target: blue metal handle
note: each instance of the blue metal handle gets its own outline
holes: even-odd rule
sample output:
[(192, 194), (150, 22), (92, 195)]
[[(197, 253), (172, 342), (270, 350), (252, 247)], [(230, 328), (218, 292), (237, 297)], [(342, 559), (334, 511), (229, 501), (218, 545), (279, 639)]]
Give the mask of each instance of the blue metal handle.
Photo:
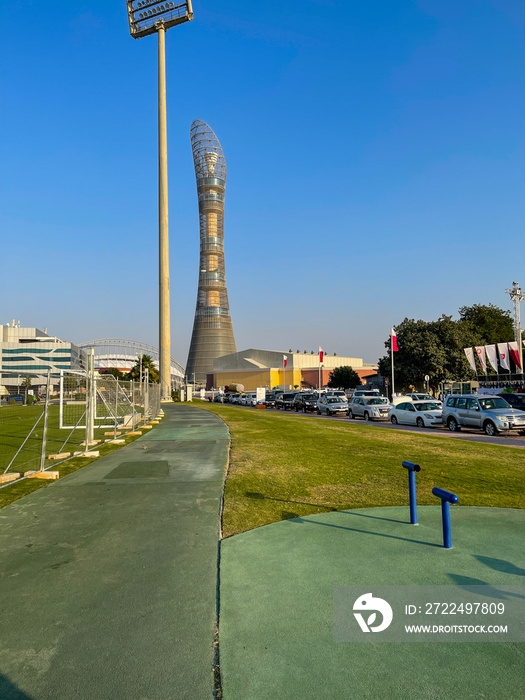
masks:
[(412, 471), (419, 472), (421, 469), (420, 465), (417, 464), (409, 461), (402, 461), (402, 466), (410, 471)]
[(432, 489), (432, 494), (450, 503), (457, 504), (459, 500), (457, 495), (437, 487)]
[(450, 503), (458, 503), (458, 496), (452, 493), (436, 487), (432, 491), (433, 494), (441, 499), (443, 536), (443, 544), (444, 548), (452, 548), (450, 512)]

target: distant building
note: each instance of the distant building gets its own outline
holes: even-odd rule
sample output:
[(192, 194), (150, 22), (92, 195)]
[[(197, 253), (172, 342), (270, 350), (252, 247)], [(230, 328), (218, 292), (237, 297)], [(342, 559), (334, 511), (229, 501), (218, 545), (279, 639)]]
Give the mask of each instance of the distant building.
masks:
[[(115, 368), (123, 372), (129, 372), (143, 355), (149, 355), (152, 359), (155, 367), (159, 369), (159, 352), (157, 347), (138, 341), (126, 339), (107, 338), (81, 342), (78, 347), (83, 349), (94, 348), (94, 368), (99, 372), (109, 368)], [(170, 361), (171, 385), (173, 389), (182, 384), (184, 377), (184, 368), (171, 356)]]
[(230, 314), (225, 274), (224, 243), (224, 205), (226, 181), (226, 163), (222, 147), (213, 131), (205, 122), (196, 119), (191, 125), (191, 140), (197, 186), (200, 228), (200, 249), (198, 291), (193, 330), (186, 368), (186, 380), (202, 386), (205, 382), (207, 374), (213, 370), (215, 358), (235, 351), (236, 347)]
[(69, 371), (86, 369), (86, 356), (84, 351), (74, 344), (66, 342), (54, 336), (49, 336), (46, 329), (42, 331), (36, 328), (23, 328), (13, 320), (12, 324), (0, 325), (0, 372), (1, 376), (0, 385), (4, 387), (11, 387), (11, 394), (27, 376), (31, 377), (33, 385), (38, 386), (46, 383), (48, 369), (54, 374), (59, 374), (60, 370)]
[[(214, 372), (207, 375), (207, 389), (218, 388), (233, 384), (242, 384), (246, 390), (254, 390), (258, 387), (272, 388), (285, 386), (289, 389), (298, 388), (318, 388), (320, 379), (321, 388), (327, 385), (331, 371), (337, 367), (350, 366), (362, 377), (377, 373), (377, 364), (365, 364), (361, 358), (345, 357), (324, 353), (322, 367), (319, 363), (319, 354), (311, 352), (284, 352), (255, 349), (249, 349), (220, 357), (214, 359)], [(282, 366), (286, 355), (286, 367)]]

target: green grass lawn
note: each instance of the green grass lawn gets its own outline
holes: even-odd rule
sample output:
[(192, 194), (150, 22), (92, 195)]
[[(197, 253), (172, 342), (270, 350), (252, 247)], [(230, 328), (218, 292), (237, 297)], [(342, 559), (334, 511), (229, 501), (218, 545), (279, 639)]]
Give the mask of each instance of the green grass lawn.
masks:
[[(44, 410), (43, 404), (32, 406), (5, 406), (0, 408), (0, 474), (4, 471)], [(81, 444), (86, 438), (85, 428), (73, 429), (59, 429), (59, 405), (49, 405), (49, 411), (46, 446), (46, 455), (61, 452), (70, 452), (86, 450)], [(43, 416), (9, 469), (8, 473), (39, 470), (40, 466), (43, 426)], [(0, 488), (0, 508), (25, 495), (52, 482), (38, 479), (29, 479)], [(46, 458), (45, 467), (59, 472), (61, 478), (93, 461), (93, 458), (75, 458), (57, 464)], [(122, 446), (119, 445), (102, 444), (105, 439), (111, 439), (111, 436), (104, 436), (105, 431), (110, 432), (112, 428), (96, 428), (94, 438), (102, 441), (91, 449), (99, 450), (101, 456)], [(126, 444), (134, 440), (139, 436), (126, 437), (122, 431), (121, 437), (126, 439)]]
[(279, 520), (333, 510), (408, 504), (407, 471), (400, 465), (404, 459), (420, 463), (422, 470), (417, 476), (417, 501), (423, 505), (437, 505), (441, 502), (430, 493), (435, 485), (458, 494), (460, 506), (525, 507), (525, 451), (516, 448), (460, 441), (434, 435), (430, 432), (426, 435), (325, 420), (294, 414), (274, 414), (266, 411), (198, 403), (226, 420), (231, 433), (230, 463), (225, 489), (223, 520), (223, 535), (228, 536)]

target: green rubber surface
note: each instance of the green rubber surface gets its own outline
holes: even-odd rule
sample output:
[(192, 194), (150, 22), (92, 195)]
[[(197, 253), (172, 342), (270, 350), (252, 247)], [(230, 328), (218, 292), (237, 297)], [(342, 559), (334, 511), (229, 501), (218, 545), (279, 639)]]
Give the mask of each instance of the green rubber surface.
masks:
[(210, 699), (213, 692), (213, 647), (216, 617), (217, 551), (220, 500), (229, 444), (229, 430), (216, 415), (190, 407), (163, 404), (165, 419), (135, 442), (48, 486), (0, 510), (0, 588), (2, 599), (0, 630), (0, 699), (5, 700), (28, 698), (36, 700), (127, 700), (167, 698)]
[(333, 638), (333, 585), (525, 585), (525, 514), (523, 510), (451, 507), (453, 550), (442, 548), (441, 507), (418, 507), (419, 526), (410, 526), (408, 507), (382, 508), (326, 513), (274, 523), (224, 540), (221, 545), (220, 608), (220, 662), (224, 700), (373, 700), (432, 699), (513, 700), (525, 697), (524, 643), (334, 643)]

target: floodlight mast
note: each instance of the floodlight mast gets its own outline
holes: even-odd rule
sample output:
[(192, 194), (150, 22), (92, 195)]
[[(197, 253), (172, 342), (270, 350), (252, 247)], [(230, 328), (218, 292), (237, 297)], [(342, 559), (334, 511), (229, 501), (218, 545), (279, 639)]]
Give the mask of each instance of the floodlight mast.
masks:
[(191, 0), (180, 3), (151, 0), (126, 0), (131, 35), (135, 40), (154, 33), (158, 33), (158, 136), (159, 170), (159, 379), (161, 387), (161, 400), (170, 400), (171, 393), (170, 357), (171, 353), (170, 332), (169, 258), (168, 199), (167, 146), (166, 89), (165, 54), (165, 31), (171, 27), (193, 20), (193, 13)]
[(518, 353), (520, 365), (520, 371), (522, 375), (524, 373), (523, 360), (523, 345), (521, 324), (520, 317), (520, 304), (525, 298), (519, 285), (518, 282), (514, 281), (512, 288), (504, 290), (508, 294), (509, 294), (514, 306), (514, 321), (515, 339), (517, 343)]

